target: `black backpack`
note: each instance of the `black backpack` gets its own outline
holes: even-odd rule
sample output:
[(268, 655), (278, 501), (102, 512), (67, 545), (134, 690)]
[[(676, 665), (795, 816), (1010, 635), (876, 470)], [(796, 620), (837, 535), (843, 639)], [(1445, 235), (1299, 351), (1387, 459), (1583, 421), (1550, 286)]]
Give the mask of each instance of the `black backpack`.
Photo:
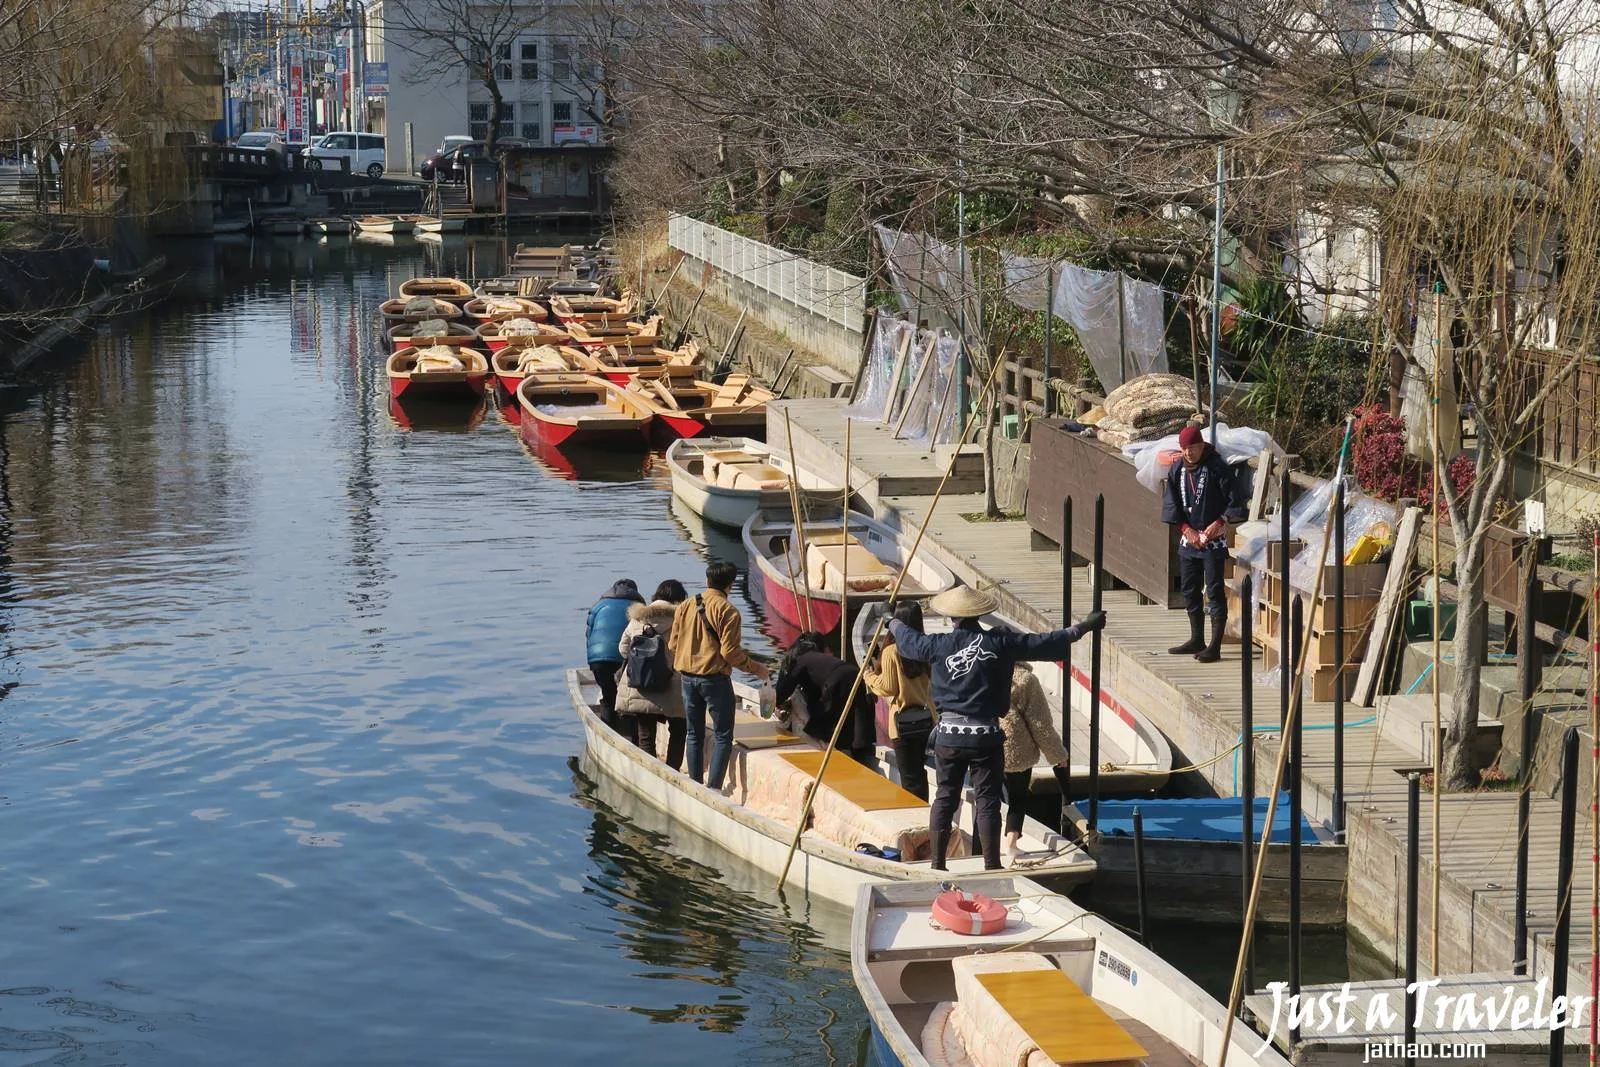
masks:
[(659, 692), (669, 688), (673, 680), (673, 671), (669, 660), (666, 639), (656, 631), (652, 625), (646, 624), (642, 632), (634, 638), (630, 646), (625, 667), (628, 685), (641, 693)]

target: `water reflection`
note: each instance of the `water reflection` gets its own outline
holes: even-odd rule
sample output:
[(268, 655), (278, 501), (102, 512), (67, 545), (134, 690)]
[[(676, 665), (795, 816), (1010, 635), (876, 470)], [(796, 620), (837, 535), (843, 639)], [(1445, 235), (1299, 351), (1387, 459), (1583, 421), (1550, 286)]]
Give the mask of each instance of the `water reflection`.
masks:
[(402, 400), (393, 397), (387, 406), (390, 416), (396, 426), (404, 431), (466, 432), (476, 429), (484, 420), (487, 407), (483, 399), (467, 404), (421, 399)]

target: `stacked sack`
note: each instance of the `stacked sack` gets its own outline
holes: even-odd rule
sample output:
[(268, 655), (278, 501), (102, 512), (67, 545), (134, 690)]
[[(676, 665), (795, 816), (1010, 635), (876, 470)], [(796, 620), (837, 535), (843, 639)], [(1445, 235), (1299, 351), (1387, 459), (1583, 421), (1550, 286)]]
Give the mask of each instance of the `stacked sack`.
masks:
[(1133, 442), (1161, 438), (1177, 431), (1190, 422), (1196, 408), (1193, 381), (1182, 376), (1164, 373), (1150, 373), (1131, 379), (1108, 394), (1103, 404), (1105, 415), (1094, 427), (1099, 441), (1120, 448)]

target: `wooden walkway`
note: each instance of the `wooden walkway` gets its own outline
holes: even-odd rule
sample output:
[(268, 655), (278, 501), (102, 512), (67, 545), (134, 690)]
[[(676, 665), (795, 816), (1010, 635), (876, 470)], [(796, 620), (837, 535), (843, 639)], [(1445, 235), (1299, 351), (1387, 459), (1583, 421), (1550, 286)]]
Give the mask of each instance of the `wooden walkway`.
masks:
[[(1239, 742), (1243, 692), (1239, 645), (1226, 645), (1221, 663), (1203, 664), (1165, 651), (1188, 638), (1184, 614), (1140, 602), (1131, 590), (1102, 593), (1108, 620), (1102, 662), (1103, 685), (1150, 718), (1171, 740), (1178, 766), (1212, 763), (1196, 774), (1220, 796), (1238, 795), (1237, 754), (1226, 756)], [(1440, 802), (1440, 974), (1511, 973), (1513, 953), (1517, 797), (1514, 791), (1445, 795)], [(1391, 959), (1403, 959), (1406, 838), (1406, 783), (1394, 768), (1418, 765), (1417, 755), (1382, 738), (1375, 709), (1346, 706), (1345, 789), (1349, 852), (1348, 915), (1352, 929)], [(1005, 613), (1041, 629), (1061, 625), (1062, 570), (1057, 547), (1035, 536), (1023, 520), (970, 522), (961, 516), (984, 510), (981, 493), (940, 498), (926, 535), (926, 546), (970, 584), (996, 590)], [(1536, 939), (1533, 975), (1549, 974), (1555, 917), (1560, 804), (1536, 795), (1531, 826), (1528, 924)], [(783, 442), (783, 408), (791, 413), (796, 449), (821, 476), (842, 478), (843, 458), (834, 451), (831, 467), (816, 460), (843, 439), (843, 401), (801, 400), (771, 404), (768, 440)], [(1305, 702), (1303, 789), (1307, 816), (1325, 822), (1331, 813), (1333, 789), (1333, 705)], [(1580, 810), (1572, 908), (1571, 990), (1587, 993), (1591, 958), (1589, 922), (1589, 813)], [(1267, 795), (1279, 749), (1280, 691), (1261, 682), (1259, 658), (1252, 690), (1258, 795)], [(1432, 796), (1425, 791), (1421, 803), (1420, 972), (1431, 973)], [(857, 475), (903, 466), (902, 451), (924, 449), (887, 434), (852, 432), (852, 467)], [(880, 519), (914, 533), (933, 504), (931, 496), (883, 496), (874, 505)], [(1073, 605), (1079, 618), (1088, 610), (1091, 593), (1087, 567), (1073, 568)], [(1074, 660), (1082, 664), (1090, 654), (1085, 641)]]

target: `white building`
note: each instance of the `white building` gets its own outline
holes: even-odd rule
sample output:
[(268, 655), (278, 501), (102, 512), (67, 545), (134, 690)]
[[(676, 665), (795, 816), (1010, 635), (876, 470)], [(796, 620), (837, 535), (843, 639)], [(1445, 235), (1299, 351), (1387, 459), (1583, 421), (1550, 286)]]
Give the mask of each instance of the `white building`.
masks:
[(468, 7), (464, 0), (378, 0), (368, 6), (367, 62), (387, 64), (389, 81), (381, 112), (374, 108), (374, 129), (385, 134), (389, 170), (414, 172), (448, 134), (485, 138), (493, 109), (489, 90), (437, 34), (413, 28), (446, 26), (452, 16), (470, 12), (495, 22), (470, 34), (497, 52), (494, 75), (509, 112), (503, 116), (498, 135), (538, 146), (602, 142), (606, 47), (576, 4), (520, 2), (504, 6)]

